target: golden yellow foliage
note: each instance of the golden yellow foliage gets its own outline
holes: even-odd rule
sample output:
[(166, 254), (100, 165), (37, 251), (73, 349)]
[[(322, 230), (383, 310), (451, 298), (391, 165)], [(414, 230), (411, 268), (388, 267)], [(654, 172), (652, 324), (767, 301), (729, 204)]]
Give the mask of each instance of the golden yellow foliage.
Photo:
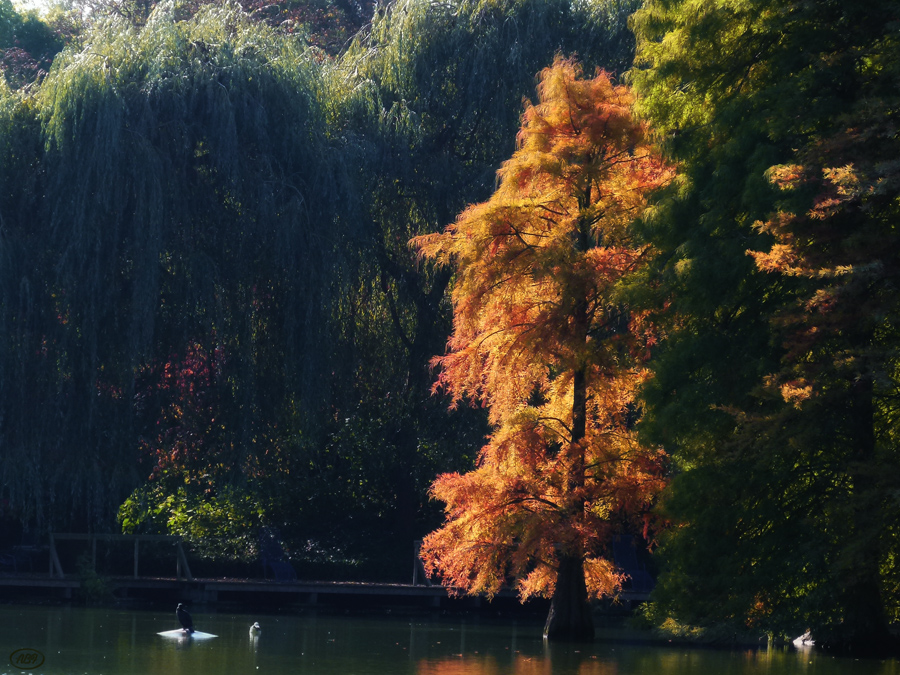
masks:
[(560, 555), (581, 560), (590, 596), (614, 593), (623, 579), (605, 556), (611, 539), (623, 522), (643, 515), (662, 485), (663, 453), (639, 446), (632, 431), (635, 389), (646, 376), (642, 363), (656, 335), (643, 316), (632, 311), (622, 295), (621, 281), (640, 268), (649, 251), (633, 234), (631, 225), (646, 207), (647, 193), (671, 179), (671, 171), (651, 149), (644, 126), (631, 115), (632, 93), (602, 73), (584, 80), (576, 63), (560, 59), (540, 74), (539, 103), (526, 106), (516, 152), (498, 171), (498, 187), (489, 201), (468, 207), (443, 233), (416, 238), (412, 242), (423, 257), (457, 268), (453, 293), (454, 329), (445, 355), (433, 359), (439, 375), (435, 387), (450, 392), (455, 406), (465, 399), (487, 406), (494, 432), (482, 450), (475, 472), (439, 476), (432, 487), (431, 496), (446, 503), (446, 524), (424, 540), (423, 554), (428, 568), (462, 591), (492, 594), (515, 578), (522, 597), (552, 594)]

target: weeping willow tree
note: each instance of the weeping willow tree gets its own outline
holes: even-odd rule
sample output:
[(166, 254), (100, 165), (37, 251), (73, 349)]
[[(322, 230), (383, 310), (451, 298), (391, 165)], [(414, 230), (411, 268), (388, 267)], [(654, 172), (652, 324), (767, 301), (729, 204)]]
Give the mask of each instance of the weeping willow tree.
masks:
[[(31, 280), (25, 276), (29, 267), (22, 256), (27, 252), (35, 253), (15, 240), (10, 231), (20, 223), (25, 227), (32, 226), (38, 175), (35, 169), (41, 154), (40, 127), (34, 103), (11, 91), (4, 80), (0, 77), (0, 276), (0, 318), (4, 331), (0, 364), (0, 397), (17, 407), (38, 383), (42, 373), (34, 370), (35, 350), (42, 346), (44, 338), (27, 344), (28, 324), (33, 322)], [(0, 427), (4, 432), (0, 457), (4, 470), (0, 484), (4, 492), (3, 497), (9, 497), (9, 487), (21, 486), (41, 497), (42, 485), (31, 481), (39, 477), (41, 468), (33, 455), (22, 452), (16, 459), (15, 469), (10, 476), (6, 469), (12, 464), (13, 452), (8, 431), (17, 418), (18, 411), (5, 405), (0, 411)], [(9, 505), (5, 503), (0, 516), (10, 518)]]
[(342, 241), (327, 225), (333, 205), (347, 201), (329, 151), (323, 111), (318, 101), (320, 70), (301, 45), (247, 19), (236, 5), (208, 6), (187, 21), (176, 20), (173, 4), (159, 6), (142, 29), (114, 19), (95, 26), (81, 51), (63, 54), (35, 98), (19, 105), (4, 97), (3, 122), (11, 130), (17, 105), (33, 109), (32, 137), (44, 141), (30, 170), (32, 207), (4, 215), (2, 289), (1, 329), (7, 346), (0, 366), (3, 493), (24, 520), (46, 527), (107, 527), (120, 502), (152, 471), (157, 482), (169, 477), (193, 494), (180, 495), (180, 504), (214, 500), (223, 485), (251, 491), (287, 442), (278, 437), (278, 417), (286, 409), (315, 410), (328, 385), (316, 357), (328, 351), (326, 312)]

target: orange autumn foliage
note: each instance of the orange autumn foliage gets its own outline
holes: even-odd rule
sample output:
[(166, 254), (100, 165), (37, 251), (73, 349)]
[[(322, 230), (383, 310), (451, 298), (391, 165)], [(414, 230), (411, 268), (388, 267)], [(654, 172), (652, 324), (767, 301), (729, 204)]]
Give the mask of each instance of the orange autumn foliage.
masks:
[(647, 375), (643, 363), (657, 336), (642, 314), (630, 310), (622, 290), (630, 276), (640, 268), (650, 251), (635, 239), (631, 225), (645, 210), (647, 193), (670, 180), (671, 170), (651, 149), (644, 126), (631, 115), (632, 93), (624, 86), (615, 86), (605, 72), (584, 80), (574, 62), (559, 59), (540, 75), (538, 105), (526, 105), (516, 153), (498, 171), (498, 187), (489, 201), (469, 207), (442, 233), (418, 237), (412, 243), (424, 257), (455, 266), (454, 327), (446, 355), (433, 359), (439, 373), (435, 387), (450, 392), (454, 406), (466, 399), (487, 406), (493, 431), (472, 473), (441, 475), (432, 485), (431, 496), (446, 503), (446, 523), (424, 540), (423, 555), (428, 570), (438, 572), (446, 583), (466, 592), (493, 594), (513, 578), (522, 597), (552, 594), (561, 555), (581, 560), (589, 596), (615, 593), (624, 579), (607, 555), (613, 535), (646, 520), (648, 508), (663, 485), (664, 452), (639, 446), (633, 431), (636, 388)]

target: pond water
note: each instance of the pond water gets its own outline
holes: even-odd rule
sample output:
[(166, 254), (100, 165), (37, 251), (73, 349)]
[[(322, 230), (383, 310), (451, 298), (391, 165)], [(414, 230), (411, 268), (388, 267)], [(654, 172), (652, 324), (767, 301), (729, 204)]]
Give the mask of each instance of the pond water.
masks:
[[(605, 633), (594, 643), (577, 646), (547, 645), (541, 638), (541, 623), (528, 619), (485, 619), (467, 615), (401, 616), (387, 612), (357, 616), (307, 612), (291, 614), (235, 614), (192, 608), (196, 628), (219, 636), (205, 640), (165, 638), (156, 633), (179, 627), (173, 611), (0, 605), (0, 674), (33, 673), (87, 675), (278, 675), (292, 673), (315, 675), (683, 675), (900, 675), (900, 665), (896, 660), (876, 661), (841, 659), (811, 651), (784, 648), (753, 650), (718, 650), (641, 644), (624, 638), (623, 634)], [(257, 638), (249, 635), (249, 626), (257, 620), (263, 629)], [(43, 664), (27, 671), (20, 667), (34, 664), (42, 656)], [(9, 661), (13, 653), (20, 659), (18, 668)]]

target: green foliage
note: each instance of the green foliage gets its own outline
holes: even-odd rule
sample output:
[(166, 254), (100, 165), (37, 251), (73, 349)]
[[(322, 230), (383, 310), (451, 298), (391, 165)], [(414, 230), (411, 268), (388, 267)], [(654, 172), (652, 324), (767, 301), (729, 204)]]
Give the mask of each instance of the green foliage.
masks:
[[(363, 90), (377, 97), (380, 143), (385, 145), (378, 158), (387, 176), (371, 184), (372, 194), (385, 199), (401, 186), (415, 189), (415, 220), (438, 218), (430, 228), (445, 224), (479, 192), (486, 197), (493, 183), (493, 173), (503, 157), (511, 155), (513, 134), (518, 125), (522, 98), (534, 96), (534, 76), (559, 53), (580, 55), (588, 72), (598, 65), (612, 72), (627, 66), (631, 59), (632, 40), (624, 29), (624, 17), (637, 6), (636, 2), (571, 3), (567, 0), (497, 0), (436, 5), (418, 0), (407, 0), (377, 14), (367, 37), (356, 42), (342, 60), (342, 71), (353, 72), (373, 85)], [(423, 231), (408, 226), (400, 244)]]
[(74, 0), (50, 0), (42, 17), (45, 23), (49, 26), (57, 37), (64, 45), (74, 48), (80, 47), (82, 38), (86, 28), (86, 18), (84, 8)]
[(192, 491), (187, 487), (176, 487), (176, 481), (164, 480), (142, 485), (120, 506), (118, 518), (124, 533), (159, 532), (181, 536), (191, 544), (192, 551), (201, 557), (244, 562), (255, 562), (259, 553), (258, 537), (263, 508), (258, 496), (249, 490), (225, 485), (213, 496)]
[(43, 20), (35, 10), (31, 10), (22, 15), (21, 24), (16, 33), (16, 39), (20, 46), (30, 53), (44, 59), (51, 60), (64, 46), (62, 38), (52, 30), (49, 24)]
[[(315, 345), (323, 340), (327, 285), (318, 285), (340, 261), (332, 239), (313, 235), (311, 213), (325, 219), (338, 190), (327, 166), (322, 119), (315, 101), (318, 67), (299, 45), (249, 21), (235, 6), (210, 7), (185, 23), (178, 21), (162, 6), (142, 30), (114, 20), (95, 26), (84, 52), (66, 51), (32, 101), (5, 109), (38, 111), (40, 124), (29, 137), (3, 135), (15, 153), (39, 130), (45, 150), (19, 162), (33, 188), (18, 192), (21, 208), (4, 210), (6, 251), (13, 264), (4, 267), (3, 332), (17, 337), (2, 364), (4, 382), (23, 388), (15, 397), (8, 388), (3, 467), (24, 517), (42, 520), (47, 499), (72, 506), (62, 523), (106, 521), (137, 481), (137, 437), (153, 430), (156, 412), (131, 408), (142, 384), (134, 373), (168, 358), (190, 340), (228, 355), (227, 371), (216, 380), (222, 404), (245, 411), (228, 426), (228, 447), (251, 453), (253, 439), (272, 423), (268, 397), (287, 390), (315, 397), (322, 388)], [(273, 343), (283, 345), (286, 360), (271, 352)], [(27, 466), (41, 467), (32, 478), (21, 475)], [(27, 187), (22, 176), (3, 184)], [(108, 486), (102, 493), (88, 488), (102, 482)], [(21, 368), (33, 374), (26, 380), (17, 375)]]
[[(263, 0), (239, 0), (240, 9), (254, 22), (265, 25), (282, 34), (302, 37), (314, 49), (317, 59), (325, 61), (344, 51), (351, 40), (372, 17), (373, 0), (280, 0), (274, 3)], [(77, 40), (90, 25), (113, 18), (137, 27), (145, 25), (156, 7), (160, 4), (159, 0), (52, 0), (46, 21), (55, 28), (60, 36)], [(207, 6), (221, 4), (220, 0), (179, 0), (176, 4), (177, 14), (180, 19), (187, 19)]]
[(13, 5), (11, 0), (0, 0), (0, 43), (4, 46), (10, 45), (14, 37), (15, 31), (20, 18)]
[[(894, 484), (875, 477), (896, 473), (897, 453), (889, 437), (898, 420), (889, 401), (895, 399), (895, 317), (893, 256), (897, 201), (893, 167), (897, 154), (895, 120), (900, 108), (894, 87), (898, 64), (894, 31), (900, 20), (895, 3), (799, 2), (776, 0), (695, 3), (650, 1), (632, 19), (638, 38), (637, 62), (630, 76), (641, 97), (641, 110), (659, 132), (661, 142), (682, 167), (681, 180), (645, 227), (646, 236), (662, 251), (651, 278), (667, 305), (671, 336), (655, 360), (656, 378), (647, 389), (644, 433), (672, 449), (684, 472), (673, 481), (665, 512), (677, 522), (663, 548), (667, 566), (657, 599), (685, 623), (726, 622), (776, 632), (802, 632), (806, 627), (831, 644), (876, 645), (885, 635), (896, 546)], [(878, 181), (878, 186), (848, 195), (841, 180)], [(794, 171), (804, 180), (785, 178)]]
[(83, 552), (76, 561), (76, 568), (80, 584), (76, 594), (80, 600), (90, 605), (101, 604), (111, 602), (115, 599), (110, 585), (107, 579), (97, 573), (90, 552)]

